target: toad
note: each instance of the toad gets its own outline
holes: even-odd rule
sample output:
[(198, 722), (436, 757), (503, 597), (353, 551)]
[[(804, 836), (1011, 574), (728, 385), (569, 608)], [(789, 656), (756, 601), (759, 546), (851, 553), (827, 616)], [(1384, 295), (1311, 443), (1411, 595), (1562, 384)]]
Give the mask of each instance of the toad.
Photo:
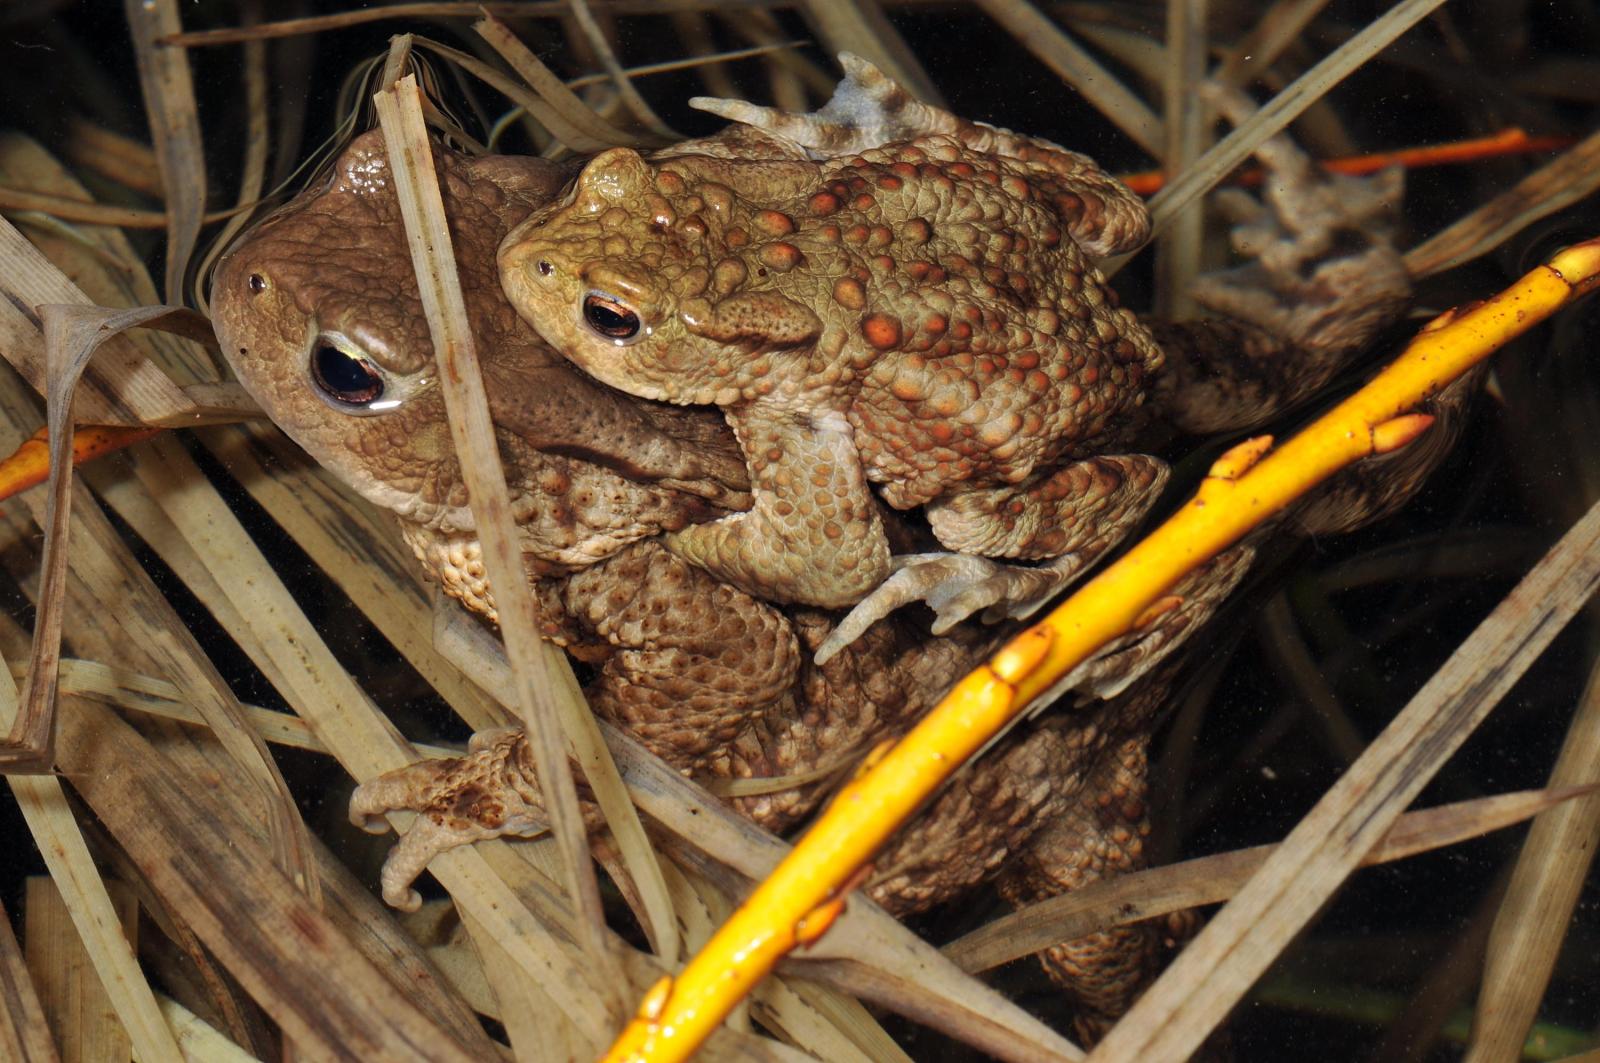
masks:
[[(1141, 245), (1149, 231), (1143, 203), (1083, 155), (924, 107), (862, 59), (843, 55), (847, 75), (829, 106), (808, 120), (773, 121), (744, 137), (745, 154), (705, 153), (694, 141), (646, 159), (628, 148), (604, 151), (582, 168), (564, 201), (529, 218), (500, 249), (501, 276), (512, 303), (552, 345), (597, 379), (644, 398), (721, 407), (739, 440), (755, 495), (751, 510), (670, 534), (669, 548), (761, 598), (831, 607), (852, 606), (883, 582), (892, 561), (870, 487), (897, 510), (922, 506), (937, 538), (950, 551), (1047, 563), (1016, 572), (1014, 593), (1037, 605), (1143, 515), (1166, 479), (1163, 462), (1143, 454), (1104, 454), (1106, 439), (1144, 395), (1163, 358), (1148, 329), (1118, 303), (1091, 259)], [(721, 100), (696, 105), (728, 112)]]

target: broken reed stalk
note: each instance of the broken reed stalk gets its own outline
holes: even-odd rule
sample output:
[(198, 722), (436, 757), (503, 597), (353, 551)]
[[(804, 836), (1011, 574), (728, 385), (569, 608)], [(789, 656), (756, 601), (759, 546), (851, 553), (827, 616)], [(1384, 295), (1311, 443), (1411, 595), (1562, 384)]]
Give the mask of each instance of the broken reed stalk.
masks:
[(604, 941), (605, 920), (562, 730), (547, 678), (530, 670), (539, 656), (538, 621), (512, 528), (509, 497), (461, 291), (415, 78), (409, 75), (373, 97), (384, 131), (402, 214), (445, 396), (451, 429), (491, 585), (495, 587), (498, 618), (510, 658), (517, 663), (517, 702), (533, 752), (546, 811), (561, 852), (564, 883), (578, 915), (575, 931), (589, 962), (603, 973), (602, 985), (618, 986), (622, 977)]
[[(1569, 249), (1490, 300), (1464, 313), (1445, 315), (1425, 328), (1398, 359), (1361, 389), (1269, 455), (1269, 437), (1240, 443), (1216, 462), (1194, 498), (1168, 521), (960, 683), (906, 736), (842, 790), (799, 841), (788, 859), (765, 881), (676, 979), (666, 978), (652, 988), (606, 1060), (683, 1060), (757, 980), (794, 947), (822, 936), (874, 853), (938, 786), (1043, 693), (1106, 642), (1143, 624), (1146, 610), (1176, 582), (1333, 473), (1363, 457), (1399, 448), (1426, 428), (1430, 418), (1404, 414), (1493, 352), (1600, 282), (1600, 238)], [(1115, 1029), (1159, 1027), (1142, 1001), (1143, 1020), (1119, 1024)], [(1188, 1054), (1168, 1045), (1173, 1059)]]

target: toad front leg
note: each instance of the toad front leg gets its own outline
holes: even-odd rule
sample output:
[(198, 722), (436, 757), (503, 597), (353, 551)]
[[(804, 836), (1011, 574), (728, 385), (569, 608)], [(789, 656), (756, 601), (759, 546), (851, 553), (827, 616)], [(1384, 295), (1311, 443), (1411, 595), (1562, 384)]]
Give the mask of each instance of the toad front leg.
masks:
[(751, 510), (669, 535), (668, 546), (677, 554), (760, 598), (829, 607), (853, 605), (880, 584), (889, 571), (889, 546), (846, 417), (837, 410), (790, 409), (782, 399), (761, 400), (728, 411), (729, 421), (740, 441), (748, 463), (755, 504)]

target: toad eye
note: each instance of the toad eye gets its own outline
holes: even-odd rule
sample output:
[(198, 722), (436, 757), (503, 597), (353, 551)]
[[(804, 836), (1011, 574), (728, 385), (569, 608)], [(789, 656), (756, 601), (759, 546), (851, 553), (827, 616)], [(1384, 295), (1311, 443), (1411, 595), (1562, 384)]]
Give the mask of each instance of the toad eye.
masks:
[(320, 336), (311, 354), (312, 376), (318, 388), (329, 398), (342, 405), (358, 407), (368, 407), (380, 398), (384, 391), (384, 380), (367, 360), (353, 357), (325, 338)]
[(583, 305), (583, 317), (591, 329), (603, 336), (618, 340), (627, 340), (636, 336), (640, 329), (640, 319), (634, 311), (612, 297), (599, 293), (590, 293), (585, 297)]

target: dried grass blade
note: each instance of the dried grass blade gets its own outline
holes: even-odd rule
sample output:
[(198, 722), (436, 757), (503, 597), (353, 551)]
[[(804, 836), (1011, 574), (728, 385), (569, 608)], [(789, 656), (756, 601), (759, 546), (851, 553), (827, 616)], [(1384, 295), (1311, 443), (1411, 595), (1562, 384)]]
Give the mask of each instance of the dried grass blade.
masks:
[(1584, 516), (1486, 619), (1304, 819), (1262, 868), (1193, 942), (1097, 1048), (1092, 1059), (1181, 1058), (1194, 1051), (1267, 966), (1316, 913), (1437, 770), (1600, 585), (1600, 505)]
[(248, 1052), (178, 1002), (159, 993), (156, 1000), (165, 1020), (177, 1039), (184, 1060), (190, 1063), (259, 1063), (257, 1057)]
[[(605, 750), (588, 742), (588, 707), (559, 696), (549, 653), (539, 637), (536, 606), (527, 583), (511, 517), (508, 493), (461, 291), (415, 79), (409, 77), (374, 97), (384, 131), (415, 269), (441, 374), (441, 384), (490, 583), (495, 591), (501, 630), (517, 681), (517, 705), (527, 730), (552, 831), (562, 851), (564, 879), (579, 915), (578, 937), (618, 1015), (626, 1012), (618, 992), (623, 983), (605, 943), (604, 918), (562, 732), (577, 751), (598, 801), (614, 831), (643, 831)], [(666, 897), (659, 867), (629, 865), (637, 882), (653, 877)], [(663, 941), (676, 939), (666, 924), (649, 928)]]
[[(204, 716), (184, 700), (182, 693), (175, 684), (99, 661), (71, 658), (60, 661), (58, 688), (59, 694), (88, 698), (122, 709), (199, 726), (206, 726)], [(267, 742), (324, 754), (333, 753), (306, 721), (297, 716), (244, 703), (243, 708), (253, 727)], [(460, 749), (416, 743), (413, 748), (423, 756), (442, 758), (462, 755)], [(25, 667), (14, 664), (9, 670), (14, 678), (26, 677)]]
[(1532, 223), (1593, 194), (1600, 185), (1600, 133), (1594, 133), (1504, 192), (1407, 252), (1404, 262), (1413, 276), (1419, 278), (1450, 269), (1487, 253)]
[[(434, 689), (476, 731), (510, 724), (511, 714), (434, 648), (432, 609), (413, 555), (400, 541), (391, 515), (376, 511), (308, 459), (275, 428), (263, 425), (201, 433), (210, 451), (232, 471), (248, 492), (325, 572)], [(346, 563), (354, 555), (364, 559), (359, 567)]]
[[(1154, 236), (1162, 233), (1187, 206), (1204, 195), (1264, 142), (1285, 127), (1333, 87), (1442, 4), (1446, 0), (1402, 0), (1281, 91), (1250, 120), (1236, 128), (1150, 201)], [(1104, 263), (1108, 275), (1120, 267), (1128, 255)]]
[[(0, 218), (0, 296), (0, 352), (40, 395), (47, 391), (45, 349), (38, 307), (47, 304), (91, 305), (91, 300), (63, 273), (6, 221)], [(75, 400), (78, 419), (84, 423), (124, 426), (158, 423), (193, 411), (194, 405), (169, 378), (126, 338), (112, 338), (87, 372)]]
[(944, 98), (918, 59), (915, 50), (908, 45), (885, 16), (877, 0), (801, 0), (800, 6), (831, 54), (848, 51), (862, 55), (922, 101), (944, 107)]
[[(1164, 73), (1164, 171), (1171, 176), (1192, 165), (1205, 148), (1209, 110), (1192, 88), (1204, 78), (1207, 58), (1206, 16), (1207, 0), (1169, 0)], [(1199, 272), (1203, 245), (1205, 214), (1202, 203), (1196, 202), (1178, 216), (1156, 249), (1157, 315), (1174, 321), (1193, 317), (1198, 307), (1189, 293)]]
[(658, 136), (671, 140), (682, 139), (682, 135), (676, 132), (659, 117), (633, 86), (616, 56), (611, 44), (590, 10), (586, 0), (569, 0), (569, 9), (580, 30), (604, 68), (623, 103), (634, 118)]
[[(1590, 796), (1539, 815), (1525, 840), (1489, 938), (1471, 1041), (1464, 1059), (1470, 1063), (1484, 1063), (1516, 1056), (1533, 1024), (1600, 839), (1600, 796)], [(1600, 670), (1593, 671), (1550, 778), (1550, 786), (1589, 784), (1600, 780)]]
[[(715, 51), (711, 50), (685, 58), (623, 68), (623, 74), (631, 80), (651, 75), (689, 70), (697, 71), (715, 69), (718, 65), (750, 58), (757, 58), (786, 52), (808, 46), (808, 41), (792, 39), (738, 49)], [(609, 76), (600, 74), (578, 76), (562, 83), (569, 90), (606, 82)]]
[[(142, 1060), (178, 1059), (179, 1051), (123, 930), (123, 925), (90, 854), (59, 781), (55, 777), (11, 775), (8, 782), (96, 975), (135, 1053)], [(17, 691), (7, 672), (0, 676), (0, 720), (16, 711)]]
[(1163, 159), (1165, 135), (1161, 119), (1134, 93), (1125, 86), (1051, 20), (1026, 0), (977, 0), (980, 7), (1100, 112), (1157, 160)]
[(206, 193), (206, 171), (199, 123), (187, 53), (182, 49), (160, 45), (159, 39), (182, 31), (175, 0), (125, 0), (124, 8), (132, 36), (149, 125), (161, 169), (168, 220), (164, 293), (169, 302), (178, 302), (182, 298), (183, 280), (203, 222)]
[[(1107, 880), (1034, 904), (1002, 917), (944, 946), (942, 952), (966, 971), (980, 973), (1054, 945), (1104, 929), (1230, 899), (1278, 847), (1263, 845), (1181, 862)], [(1525, 821), (1549, 809), (1585, 796), (1592, 788), (1563, 788), (1509, 793), (1408, 813), (1398, 820), (1379, 844), (1361, 860), (1360, 867), (1374, 866), (1450, 846)]]
[(377, 965), (357, 951), (328, 916), (317, 910), (274, 864), (251, 830), (229, 809), (198, 788), (179, 788), (179, 774), (165, 756), (103, 707), (85, 703), (62, 717), (60, 756), (78, 791), (173, 910), (180, 911), (199, 937), (309, 1058), (347, 1058), (470, 1063), (475, 1057), (416, 1007)]
[[(520, 104), (562, 143), (579, 153), (626, 144), (645, 147), (646, 139), (612, 125), (599, 115), (558, 77), (501, 20), (485, 17), (472, 24), (472, 28), (487, 42), (534, 93), (530, 98), (522, 86), (514, 85), (515, 94), (500, 83), (490, 82)], [(418, 40), (432, 49), (432, 42)]]
[[(169, 307), (147, 307), (121, 311), (75, 306), (44, 307), (48, 379), (47, 407), (51, 444), (51, 473), (43, 520), (46, 536), (34, 642), (22, 715), (48, 715), (55, 698), (66, 582), (67, 536), (71, 514), (73, 466), (70, 458), (73, 392), (85, 366), (103, 341), (130, 327), (166, 328), (186, 334), (197, 328), (193, 313)], [(309, 840), (292, 796), (265, 744), (248, 725), (235, 698), (186, 630), (174, 622), (154, 646), (171, 675), (203, 714), (240, 769), (252, 779), (266, 801), (275, 856), (284, 871), (301, 884), (315, 903), (319, 887), (312, 869)], [(110, 542), (116, 538), (96, 509), (84, 512), (79, 522), (100, 542)], [(155, 599), (153, 590), (137, 583)], [(152, 599), (148, 608), (159, 609)]]
[(1289, 46), (1299, 39), (1302, 31), (1327, 4), (1329, 0), (1278, 0), (1258, 20), (1254, 28), (1236, 45), (1229, 49), (1213, 74), (1214, 80), (1231, 87), (1241, 87), (1257, 74), (1266, 71)]
[(0, 1058), (13, 1059), (23, 1063), (58, 1063), (59, 1057), (50, 1035), (38, 995), (13, 932), (4, 906), (0, 904)]
[[(252, 206), (260, 201), (265, 182), (270, 139), (265, 43), (254, 39), (244, 43), (242, 75), (245, 89), (246, 135), (239, 192), (235, 201), (236, 211), (213, 240), (196, 274), (194, 297), (196, 305), (209, 314), (203, 279), (209, 275), (211, 265), (230, 245), (234, 236), (253, 218)], [(250, 2), (244, 8), (251, 22), (259, 22), (259, 3)]]
[[(47, 1022), (64, 1058), (71, 1063), (83, 1060), (125, 1061), (134, 1058), (130, 1040), (95, 969), (65, 901), (50, 875), (33, 875), (25, 879), (22, 902), (24, 957), (40, 997)], [(131, 945), (137, 945), (137, 908), (127, 890), (119, 886), (113, 905), (121, 927)]]
[(580, 1060), (592, 1053), (593, 1047), (533, 980), (516, 977), (510, 958), (496, 941), (495, 936), (469, 915), (463, 913), (462, 922), (479, 957), (479, 964), (497, 1008), (497, 1016), (505, 1028), (516, 1063), (538, 1063), (552, 1059)]

